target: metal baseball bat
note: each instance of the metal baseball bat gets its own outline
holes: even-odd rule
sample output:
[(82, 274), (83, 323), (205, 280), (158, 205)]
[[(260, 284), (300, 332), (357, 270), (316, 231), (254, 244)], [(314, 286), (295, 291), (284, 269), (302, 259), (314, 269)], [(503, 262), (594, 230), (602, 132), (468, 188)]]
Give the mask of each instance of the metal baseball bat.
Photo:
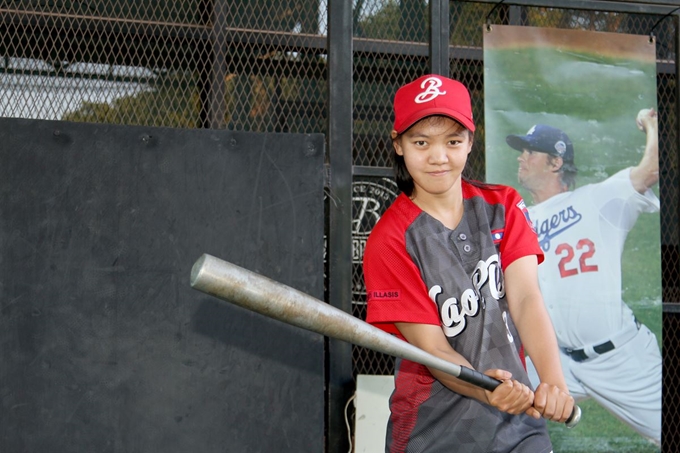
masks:
[[(190, 285), (195, 289), (261, 314), (310, 331), (358, 345), (372, 350), (415, 362), (434, 368), (454, 376), (464, 381), (490, 391), (494, 390), (502, 382), (477, 371), (445, 360), (428, 353), (369, 324), (345, 312), (295, 289), (243, 268), (205, 253), (192, 266)], [(581, 413), (579, 406), (574, 406), (574, 410), (565, 424), (571, 428), (580, 421)]]

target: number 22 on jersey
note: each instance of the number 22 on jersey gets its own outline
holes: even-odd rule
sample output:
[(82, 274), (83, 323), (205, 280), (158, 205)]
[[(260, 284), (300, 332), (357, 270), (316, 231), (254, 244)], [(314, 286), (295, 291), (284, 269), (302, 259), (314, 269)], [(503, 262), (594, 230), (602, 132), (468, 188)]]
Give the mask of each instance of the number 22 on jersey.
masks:
[(580, 273), (593, 272), (597, 272), (599, 267), (595, 264), (589, 263), (596, 251), (594, 243), (589, 239), (584, 238), (577, 242), (575, 247), (567, 243), (562, 243), (557, 246), (555, 250), (556, 255), (561, 256), (558, 265), (561, 277), (564, 278), (576, 275)]

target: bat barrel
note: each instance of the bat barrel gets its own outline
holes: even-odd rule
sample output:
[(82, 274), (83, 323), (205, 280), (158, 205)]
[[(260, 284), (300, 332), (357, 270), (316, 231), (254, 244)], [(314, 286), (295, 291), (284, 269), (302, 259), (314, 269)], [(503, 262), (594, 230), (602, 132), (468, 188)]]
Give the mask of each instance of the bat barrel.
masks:
[[(474, 370), (452, 363), (426, 352), (326, 303), (295, 289), (205, 253), (195, 263), (192, 268), (190, 281), (192, 288), (255, 312), (307, 330), (393, 356), (413, 361), (444, 372), (492, 392), (501, 382)], [(581, 411), (577, 405), (566, 423), (569, 428), (575, 426), (581, 418)]]
[(350, 318), (354, 318), (347, 314), (304, 293), (238, 266), (206, 254), (204, 254), (194, 264), (191, 275), (191, 287), (247, 309), (301, 328), (332, 337), (338, 337), (350, 341), (359, 340), (360, 333), (355, 330), (345, 328)]
[(460, 375), (461, 367), (455, 364), (431, 355), (414, 346), (364, 322), (353, 316), (326, 303), (295, 289), (243, 268), (205, 253), (193, 264), (190, 281), (192, 288), (247, 309), (310, 331), (348, 342), (390, 355), (411, 360), (456, 376)]

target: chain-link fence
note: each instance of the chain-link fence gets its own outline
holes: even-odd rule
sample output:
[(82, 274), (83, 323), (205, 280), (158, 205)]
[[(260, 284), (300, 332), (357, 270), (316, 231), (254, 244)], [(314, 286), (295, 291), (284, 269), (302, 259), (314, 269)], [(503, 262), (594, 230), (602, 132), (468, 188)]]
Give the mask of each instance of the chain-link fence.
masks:
[[(116, 0), (61, 1), (11, 0), (0, 2), (0, 116), (9, 117), (185, 128), (217, 128), (261, 132), (327, 133), (328, 124), (328, 0), (186, 0), (182, 1)], [(469, 176), (484, 179), (484, 102), (482, 31), (485, 23), (612, 32), (655, 36), (657, 41), (658, 101), (660, 124), (660, 172), (663, 303), (680, 303), (680, 239), (678, 235), (678, 137), (676, 89), (677, 16), (646, 11), (643, 1), (638, 9), (611, 2), (610, 11), (564, 8), (570, 2), (545, 0), (542, 5), (516, 6), (487, 2), (449, 1), (449, 47), (450, 75), (464, 82), (472, 92), (474, 114), (478, 124), (473, 152), (467, 169)], [(365, 239), (372, 225), (398, 192), (389, 175), (392, 95), (398, 86), (430, 70), (429, 44), (431, 16), (424, 0), (354, 0), (352, 17), (353, 49), (353, 163), (363, 170), (353, 183), (353, 315), (365, 317), (365, 299), (361, 263)], [(679, 336), (675, 311), (668, 311), (664, 325), (665, 349), (666, 432), (676, 431), (675, 377), (678, 373), (673, 339)], [(353, 374), (391, 374), (394, 359), (361, 348), (353, 348)], [(680, 444), (674, 441), (666, 446), (673, 452)]]
[(3, 116), (119, 124), (192, 128), (210, 127), (257, 131), (323, 132), (325, 127), (326, 103), (325, 11), (325, 3), (317, 1), (221, 1), (189, 0), (185, 2), (165, 1), (92, 0), (83, 2), (18, 0), (2, 2), (1, 63), (3, 92), (0, 101)]

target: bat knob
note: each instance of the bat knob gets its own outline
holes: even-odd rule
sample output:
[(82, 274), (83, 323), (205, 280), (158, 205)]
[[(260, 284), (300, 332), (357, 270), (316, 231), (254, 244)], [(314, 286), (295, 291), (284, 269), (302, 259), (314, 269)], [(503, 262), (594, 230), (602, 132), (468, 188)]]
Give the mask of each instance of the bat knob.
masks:
[(579, 406), (575, 405), (574, 406), (573, 410), (570, 416), (565, 423), (567, 427), (568, 428), (572, 428), (576, 426), (579, 422), (581, 418), (581, 410)]

